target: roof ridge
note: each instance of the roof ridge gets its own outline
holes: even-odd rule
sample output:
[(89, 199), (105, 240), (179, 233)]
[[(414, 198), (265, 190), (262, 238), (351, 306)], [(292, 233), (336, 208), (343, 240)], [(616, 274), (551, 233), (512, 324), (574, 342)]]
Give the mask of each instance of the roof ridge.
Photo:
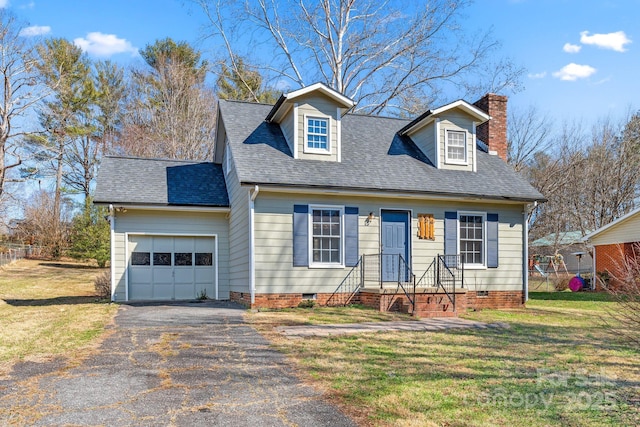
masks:
[(268, 106), (273, 107), (275, 104), (266, 103), (250, 101), (243, 100), (227, 99), (219, 99), (219, 101), (222, 101), (232, 103), (246, 104), (257, 105)]
[(199, 160), (174, 159), (168, 158), (157, 158), (136, 156), (120, 155), (105, 155), (104, 158), (116, 158), (120, 159), (141, 160), (155, 161), (168, 162), (191, 163), (214, 163), (213, 161)]

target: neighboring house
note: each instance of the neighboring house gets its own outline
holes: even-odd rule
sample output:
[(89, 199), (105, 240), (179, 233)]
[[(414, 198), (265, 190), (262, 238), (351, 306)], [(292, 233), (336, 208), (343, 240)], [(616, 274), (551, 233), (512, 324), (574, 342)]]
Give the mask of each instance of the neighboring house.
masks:
[[(459, 307), (515, 307), (525, 302), (527, 290), (527, 205), (544, 198), (506, 164), (506, 97), (490, 94), (473, 104), (460, 100), (427, 112), (413, 121), (348, 113), (355, 102), (319, 83), (284, 95), (273, 105), (228, 101), (219, 101), (215, 155), (211, 163), (111, 157), (103, 159), (94, 202), (110, 206), (112, 233), (112, 298), (117, 301), (191, 299), (205, 292), (208, 297), (237, 301), (252, 307), (289, 307), (311, 298), (322, 304), (335, 302), (338, 296), (384, 309), (407, 307), (407, 299), (418, 312), (417, 301), (450, 315), (453, 301)], [(434, 262), (438, 254), (449, 256)]]
[[(570, 232), (552, 233), (530, 243), (530, 248), (529, 255), (553, 256), (557, 254), (561, 255), (566, 267), (568, 273), (576, 274), (577, 272), (583, 273), (591, 271), (593, 261), (586, 244), (584, 243), (581, 231), (568, 231)], [(544, 271), (548, 266), (544, 261), (540, 261), (540, 266)], [(577, 253), (583, 253), (579, 260)], [(554, 272), (550, 268), (547, 270)]]
[(606, 276), (610, 276), (609, 283), (615, 287), (618, 278), (622, 278), (625, 276), (621, 269), (625, 262), (629, 261), (640, 260), (640, 254), (638, 250), (640, 243), (640, 207), (593, 232), (584, 237), (584, 241), (592, 248), (594, 260), (592, 267), (594, 275), (601, 275), (606, 272)]

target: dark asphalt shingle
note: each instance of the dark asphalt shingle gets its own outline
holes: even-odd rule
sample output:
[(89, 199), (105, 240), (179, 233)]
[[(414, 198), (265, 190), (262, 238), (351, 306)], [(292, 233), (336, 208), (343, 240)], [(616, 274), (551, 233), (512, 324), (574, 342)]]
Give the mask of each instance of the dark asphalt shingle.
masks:
[(544, 199), (542, 195), (498, 157), (477, 149), (477, 172), (457, 171), (437, 169), (422, 153), (408, 137), (399, 137), (396, 132), (408, 124), (409, 120), (349, 114), (342, 118), (342, 162), (294, 159), (278, 125), (265, 122), (265, 118), (271, 109), (270, 105), (230, 101), (220, 101), (219, 107), (225, 126), (238, 176), (242, 183), (253, 184), (350, 189), (374, 191), (403, 192), (453, 196), (532, 201)]
[(221, 165), (208, 162), (203, 162), (117, 157), (108, 156), (103, 159), (99, 170), (94, 200), (97, 203), (108, 203), (158, 205), (193, 206), (228, 207), (229, 203), (224, 177)]

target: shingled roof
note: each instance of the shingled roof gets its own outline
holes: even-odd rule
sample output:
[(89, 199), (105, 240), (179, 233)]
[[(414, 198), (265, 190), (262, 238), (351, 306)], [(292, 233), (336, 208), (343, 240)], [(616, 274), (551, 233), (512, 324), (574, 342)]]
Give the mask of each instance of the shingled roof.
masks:
[(477, 172), (437, 169), (407, 136), (398, 136), (398, 131), (409, 124), (409, 120), (352, 114), (345, 115), (342, 119), (342, 162), (336, 162), (300, 159), (294, 159), (278, 125), (266, 122), (265, 118), (273, 108), (269, 105), (220, 100), (219, 109), (227, 134), (238, 177), (242, 184), (255, 184), (294, 187), (389, 192), (414, 193), (437, 196), (483, 198), (498, 200), (537, 201), (545, 198), (500, 158), (477, 148)]
[(229, 207), (229, 202), (221, 165), (208, 162), (201, 162), (107, 156), (102, 161), (98, 177), (94, 200), (95, 203), (104, 203), (138, 205)]

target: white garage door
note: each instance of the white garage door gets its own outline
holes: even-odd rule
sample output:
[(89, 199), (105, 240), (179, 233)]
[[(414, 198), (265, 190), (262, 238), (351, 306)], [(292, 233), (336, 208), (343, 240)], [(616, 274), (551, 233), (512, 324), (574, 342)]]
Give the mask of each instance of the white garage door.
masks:
[(130, 235), (128, 244), (129, 250), (129, 274), (128, 278), (129, 294), (129, 300), (180, 300), (193, 299), (205, 294), (209, 298), (215, 298), (215, 241), (213, 237), (190, 237), (148, 236)]

